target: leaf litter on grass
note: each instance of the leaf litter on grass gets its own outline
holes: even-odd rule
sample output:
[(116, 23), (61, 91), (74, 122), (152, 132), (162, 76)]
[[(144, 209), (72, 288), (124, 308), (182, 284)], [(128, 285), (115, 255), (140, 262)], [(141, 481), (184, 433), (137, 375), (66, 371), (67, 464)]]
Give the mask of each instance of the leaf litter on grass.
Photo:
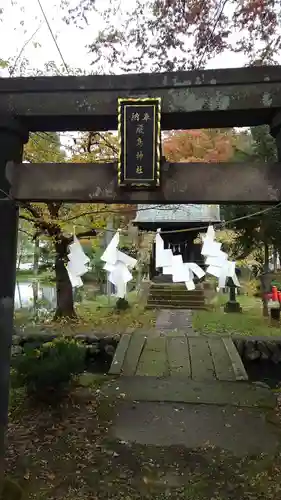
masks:
[(139, 328), (150, 330), (154, 326), (156, 319), (156, 311), (145, 309), (145, 305), (142, 300), (138, 299), (137, 295), (131, 293), (130, 300), (131, 307), (125, 311), (117, 311), (115, 308), (115, 300), (108, 306), (107, 297), (102, 296), (102, 300), (94, 300), (84, 301), (76, 306), (77, 312), (77, 318), (73, 321), (62, 320), (53, 322), (53, 312), (46, 318), (34, 321), (33, 313), (26, 310), (24, 314), (20, 311), (16, 311), (15, 316), (15, 324), (18, 329), (22, 331), (26, 330), (31, 333), (48, 332), (67, 335), (71, 335), (87, 333), (122, 333), (129, 329), (133, 330)]

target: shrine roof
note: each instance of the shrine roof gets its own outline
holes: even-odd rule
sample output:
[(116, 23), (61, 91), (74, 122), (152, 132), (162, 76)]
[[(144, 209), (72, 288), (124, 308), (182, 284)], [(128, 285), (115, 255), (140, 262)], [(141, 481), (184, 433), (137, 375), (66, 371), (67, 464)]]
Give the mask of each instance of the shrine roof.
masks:
[(188, 204), (181, 204), (159, 205), (137, 204), (137, 214), (134, 223), (169, 223), (174, 222), (174, 223), (207, 222), (220, 222), (220, 205)]

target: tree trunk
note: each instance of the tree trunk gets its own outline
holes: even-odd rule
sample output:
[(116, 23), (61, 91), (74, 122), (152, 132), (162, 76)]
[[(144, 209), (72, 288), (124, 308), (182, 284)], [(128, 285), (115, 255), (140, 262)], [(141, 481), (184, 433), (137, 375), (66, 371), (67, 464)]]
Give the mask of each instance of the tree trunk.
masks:
[(269, 246), (265, 241), (264, 244), (264, 273), (269, 272)]
[(37, 310), (39, 294), (39, 283), (37, 280), (32, 282), (33, 296), (33, 303), (34, 311), (36, 312)]
[(273, 268), (274, 272), (277, 272), (278, 266), (277, 262), (278, 260), (278, 254), (277, 249), (275, 246), (273, 249)]
[(56, 242), (55, 245), (56, 254), (55, 259), (55, 271), (56, 281), (57, 301), (57, 305), (54, 319), (57, 320), (63, 318), (69, 318), (73, 319), (76, 318), (76, 314), (74, 308), (73, 291), (72, 287), (65, 264), (67, 261), (67, 242), (66, 238)]
[(281, 257), (281, 250), (278, 246), (276, 249), (277, 259), (277, 271), (281, 270), (280, 269)]
[(21, 310), (23, 306), (22, 301), (21, 294), (21, 290), (18, 282), (16, 282), (16, 284), (18, 292), (19, 303)]
[(138, 293), (139, 293), (141, 289), (142, 279), (142, 268), (141, 263), (139, 263), (137, 269), (136, 287), (137, 294)]
[(40, 244), (39, 246), (40, 241), (38, 237), (37, 236), (34, 243), (34, 247), (33, 264), (33, 273), (34, 275), (38, 275), (39, 267), (40, 249)]
[[(265, 241), (264, 244), (264, 273), (268, 273), (269, 271), (269, 247), (267, 243)], [(262, 299), (263, 307), (263, 315), (264, 317), (268, 317), (269, 316), (267, 300), (266, 300), (263, 295)]]
[(21, 262), (22, 258), (23, 252), (22, 244), (21, 243), (18, 245), (17, 262), (17, 271), (21, 270), (20, 269)]

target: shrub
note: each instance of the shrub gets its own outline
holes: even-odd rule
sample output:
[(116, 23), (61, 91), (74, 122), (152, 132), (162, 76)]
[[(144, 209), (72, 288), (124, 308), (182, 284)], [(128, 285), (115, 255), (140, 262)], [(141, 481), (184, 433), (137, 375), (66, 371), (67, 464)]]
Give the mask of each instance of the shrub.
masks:
[(19, 485), (11, 480), (7, 478), (5, 478), (3, 483), (2, 492), (0, 490), (0, 500), (22, 500), (24, 499), (24, 495), (23, 491)]
[(116, 307), (117, 311), (122, 311), (126, 310), (131, 307), (130, 306), (128, 302), (125, 298), (118, 298), (118, 300), (116, 302)]
[(45, 399), (45, 395), (52, 394), (60, 395), (69, 385), (75, 376), (83, 372), (85, 367), (85, 362), (86, 348), (73, 339), (59, 338), (50, 342), (42, 344), (40, 348), (34, 349), (26, 348), (25, 352), (17, 357), (15, 363), (16, 378), (19, 385), (26, 386), (27, 393), (35, 395), (41, 399)]

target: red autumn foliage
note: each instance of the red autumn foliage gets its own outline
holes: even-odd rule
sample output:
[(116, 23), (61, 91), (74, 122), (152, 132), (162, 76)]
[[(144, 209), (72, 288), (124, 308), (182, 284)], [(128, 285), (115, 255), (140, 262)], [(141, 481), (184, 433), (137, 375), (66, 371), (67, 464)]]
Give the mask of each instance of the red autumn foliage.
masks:
[(209, 130), (189, 130), (187, 131), (179, 131), (173, 132), (164, 140), (163, 144), (164, 154), (167, 160), (174, 162), (220, 162), (229, 161), (233, 155), (233, 148), (235, 141), (235, 135), (231, 132), (227, 131)]

